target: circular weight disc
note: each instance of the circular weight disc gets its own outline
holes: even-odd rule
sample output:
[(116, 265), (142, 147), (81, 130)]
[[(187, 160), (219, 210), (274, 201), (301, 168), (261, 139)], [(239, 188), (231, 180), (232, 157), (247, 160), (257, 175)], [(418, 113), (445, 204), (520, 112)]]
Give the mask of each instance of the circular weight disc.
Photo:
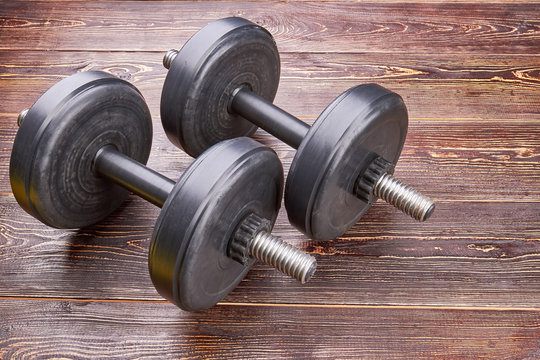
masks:
[(249, 138), (241, 137), (222, 142), (212, 147), (201, 155), (183, 174), (165, 203), (156, 223), (149, 254), (149, 267), (152, 281), (160, 294), (184, 310), (197, 311), (213, 306), (235, 288), (244, 277), (254, 262), (245, 267), (227, 256), (227, 246), (234, 231), (242, 219), (252, 212), (274, 223), (281, 204), (283, 185), (283, 172), (281, 164), (274, 151)]
[(329, 240), (341, 235), (357, 222), (369, 208), (371, 204), (357, 198), (352, 192), (357, 178), (377, 155), (395, 164), (399, 157), (406, 137), (408, 122), (407, 110), (400, 96), (376, 84), (366, 84), (349, 89), (338, 97), (326, 108), (306, 135), (295, 156), (288, 174), (285, 192), (285, 204), (290, 222), (307, 235), (316, 240)]
[(183, 148), (189, 155), (196, 157), (212, 145), (223, 140), (241, 136), (250, 136), (256, 131), (257, 127), (243, 118), (228, 111), (232, 92), (242, 85), (248, 86), (252, 91), (269, 101), (273, 101), (278, 88), (280, 73), (280, 60), (276, 45), (271, 34), (263, 28), (244, 19), (232, 17), (219, 20), (211, 23), (199, 31), (185, 44), (171, 64), (163, 87), (161, 101), (161, 115), (162, 123), (168, 137), (174, 144)]
[(78, 228), (90, 225), (102, 219), (118, 207), (129, 194), (127, 190), (97, 176), (92, 169), (92, 162), (97, 150), (106, 145), (113, 145), (121, 152), (142, 163), (146, 163), (151, 148), (152, 132), (151, 116), (142, 95), (131, 84), (105, 73), (92, 71), (75, 74), (57, 83), (44, 93), (29, 110), (16, 135), (10, 161), (10, 180), (14, 195), (19, 204), (30, 214), (49, 226), (60, 228)]

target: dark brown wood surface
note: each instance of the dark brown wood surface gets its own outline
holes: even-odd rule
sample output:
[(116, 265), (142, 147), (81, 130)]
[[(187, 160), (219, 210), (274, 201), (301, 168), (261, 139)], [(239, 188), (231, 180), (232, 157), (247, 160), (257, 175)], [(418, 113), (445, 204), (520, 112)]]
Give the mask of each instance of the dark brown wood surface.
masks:
[[(202, 1), (81, 2), (65, 1), (33, 2), (0, 0), (0, 359), (23, 358), (220, 358), (540, 359), (540, 2), (510, 1), (452, 4), (430, 1), (371, 3), (342, 1), (284, 2)], [(376, 203), (363, 219), (342, 237), (326, 242), (312, 242), (290, 226), (282, 209), (274, 233), (318, 257), (318, 272), (308, 284), (300, 285), (263, 265), (256, 265), (239, 287), (215, 308), (196, 314), (184, 312), (160, 298), (148, 277), (147, 252), (158, 209), (134, 196), (105, 221), (83, 230), (50, 229), (24, 212), (15, 201), (9, 183), (8, 165), (19, 111), (31, 105), (50, 85), (75, 72), (96, 69), (108, 71), (135, 84), (145, 96), (154, 118), (154, 143), (148, 166), (176, 180), (193, 160), (169, 143), (162, 130), (159, 115), (160, 92), (166, 72), (161, 63), (163, 52), (182, 45), (194, 32), (212, 20), (232, 15), (243, 16), (269, 29), (281, 50), (282, 76), (276, 103), (309, 123), (341, 92), (359, 83), (376, 82), (401, 94), (409, 108), (410, 126), (406, 144), (395, 174), (437, 201), (437, 212), (425, 223), (416, 223), (384, 203)], [(254, 137), (277, 150), (287, 172), (295, 151), (260, 130)]]

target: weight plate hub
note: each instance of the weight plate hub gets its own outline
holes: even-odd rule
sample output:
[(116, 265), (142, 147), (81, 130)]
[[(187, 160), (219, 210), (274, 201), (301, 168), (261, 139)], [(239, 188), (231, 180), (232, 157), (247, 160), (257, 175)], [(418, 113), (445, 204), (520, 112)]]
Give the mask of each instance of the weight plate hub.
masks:
[(272, 36), (267, 30), (244, 19), (232, 17), (219, 20), (211, 23), (196, 33), (183, 47), (172, 62), (165, 81), (161, 98), (161, 113), (162, 123), (169, 139), (176, 145), (183, 148), (189, 155), (196, 157), (212, 145), (224, 139), (242, 136), (250, 136), (256, 131), (257, 127), (243, 118), (228, 111), (231, 94), (242, 84), (269, 101), (273, 101), (278, 88), (280, 73), (280, 61), (278, 51)]
[(376, 84), (366, 84), (349, 89), (333, 101), (323, 112), (310, 129), (297, 151), (291, 165), (287, 179), (285, 191), (285, 204), (290, 222), (313, 239), (329, 240), (341, 235), (360, 219), (372, 204), (355, 196), (354, 189), (357, 178), (364, 172), (377, 155), (395, 164), (399, 158), (406, 137), (408, 122), (407, 110), (400, 96)]
[(252, 266), (253, 259), (246, 267), (227, 256), (227, 247), (237, 225), (250, 213), (254, 213), (270, 221), (273, 226), (281, 204), (283, 184), (283, 171), (280, 161), (274, 151), (253, 140), (246, 138), (236, 138), (219, 143), (202, 154), (186, 171), (181, 177), (166, 201), (156, 223), (149, 255), (149, 267), (152, 280), (159, 293), (183, 309), (190, 311), (196, 311), (208, 308), (219, 301), (237, 286)]
[(57, 83), (41, 96), (27, 113), (16, 135), (10, 162), (10, 180), (15, 198), (24, 210), (47, 225), (58, 228), (81, 228), (95, 223), (104, 218), (119, 206), (130, 193), (126, 190), (98, 176), (92, 169), (92, 162), (97, 151), (105, 145), (113, 145), (117, 150), (142, 163), (146, 163), (151, 148), (152, 132), (151, 116), (142, 95), (131, 84), (102, 72), (82, 72), (69, 77)]

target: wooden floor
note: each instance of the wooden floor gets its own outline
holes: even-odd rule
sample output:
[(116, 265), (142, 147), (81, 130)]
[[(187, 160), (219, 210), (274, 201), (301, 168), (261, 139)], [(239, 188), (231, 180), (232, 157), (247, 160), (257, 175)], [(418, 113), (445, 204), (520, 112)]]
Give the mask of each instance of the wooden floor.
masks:
[[(451, 4), (414, 1), (406, 3), (319, 2), (171, 2), (21, 2), (0, 0), (0, 358), (214, 358), (489, 359), (540, 359), (540, 3), (513, 1)], [(153, 288), (146, 266), (149, 241), (159, 209), (134, 196), (105, 221), (87, 229), (76, 231), (50, 229), (25, 213), (14, 200), (9, 183), (8, 164), (15, 133), (17, 113), (58, 80), (76, 72), (99, 68), (134, 83), (144, 94), (154, 118), (155, 138), (149, 166), (176, 180), (193, 160), (170, 144), (162, 131), (159, 116), (160, 91), (167, 71), (160, 65), (165, 50), (180, 46), (199, 28), (216, 19), (234, 15), (243, 16), (267, 28), (275, 37), (282, 59), (282, 76), (276, 103), (311, 124), (332, 99), (352, 85), (373, 81), (402, 94), (410, 112), (410, 129), (395, 175), (435, 199), (438, 208), (428, 223), (417, 223), (382, 202), (375, 204), (363, 219), (342, 237), (328, 242), (311, 242), (289, 225), (283, 209), (274, 232), (317, 257), (319, 267), (312, 281), (302, 286), (263, 265), (256, 265), (241, 285), (217, 306), (202, 313), (186, 313), (163, 300)], [(255, 138), (277, 150), (287, 172), (295, 151), (260, 130)]]

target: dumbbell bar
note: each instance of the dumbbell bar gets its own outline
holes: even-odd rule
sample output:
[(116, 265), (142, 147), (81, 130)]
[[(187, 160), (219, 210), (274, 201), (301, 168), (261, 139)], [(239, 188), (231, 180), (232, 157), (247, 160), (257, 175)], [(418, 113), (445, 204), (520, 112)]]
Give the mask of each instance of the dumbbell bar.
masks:
[[(129, 83), (101, 72), (87, 72), (71, 76), (52, 87), (29, 109), (23, 110), (18, 117), (19, 130), (16, 137), (10, 165), (10, 177), (15, 198), (27, 212), (49, 225), (64, 228), (88, 226), (106, 216), (119, 205), (128, 193), (112, 184), (117, 184), (162, 208), (153, 236), (149, 259), (152, 280), (161, 294), (186, 310), (199, 310), (213, 305), (235, 287), (252, 265), (254, 257), (303, 282), (307, 281), (315, 271), (315, 259), (270, 234), (281, 200), (283, 177), (280, 161), (273, 151), (247, 138), (239, 138), (216, 145), (199, 157), (186, 171), (178, 183), (144, 166), (150, 150), (152, 125), (149, 111), (140, 93)], [(251, 180), (261, 185), (249, 187)]]
[(357, 221), (367, 210), (376, 198), (381, 198), (417, 220), (424, 221), (432, 214), (435, 206), (431, 200), (396, 180), (392, 175), (406, 137), (408, 118), (406, 108), (400, 96), (375, 84), (363, 85), (351, 88), (334, 100), (319, 117), (312, 127), (272, 104), (279, 81), (279, 54), (271, 34), (259, 26), (241, 18), (226, 18), (209, 24), (194, 35), (179, 51), (169, 50), (163, 60), (164, 66), (169, 69), (162, 93), (161, 111), (163, 124), (169, 139), (192, 155), (196, 155), (213, 144), (227, 138), (251, 135), (259, 126), (298, 150), (290, 169), (285, 191), (285, 203), (291, 223), (314, 239), (323, 240), (339, 236)]
[[(255, 94), (246, 87), (240, 87), (232, 94), (231, 108), (234, 112), (270, 133), (297, 150), (308, 133), (311, 127), (295, 117)], [(419, 221), (424, 221), (431, 215), (435, 205), (431, 200), (417, 191), (406, 186), (392, 176), (388, 170), (378, 175), (374, 182), (373, 191), (374, 195), (393, 205), (398, 209)], [(362, 193), (355, 187), (355, 195), (362, 197)], [(358, 177), (358, 182), (362, 181), (362, 176)]]
[[(94, 160), (94, 168), (97, 173), (120, 185), (161, 208), (171, 193), (176, 183), (172, 180), (152, 170), (117, 151), (111, 146), (106, 146), (99, 150)], [(241, 264), (249, 264), (249, 256), (252, 256), (263, 262), (304, 283), (309, 279), (314, 272), (316, 264), (314, 258), (283, 242), (279, 237), (271, 235), (267, 230), (262, 229), (255, 234), (250, 234), (252, 238), (247, 241), (246, 253), (238, 256), (231, 247), (242, 248), (234, 241), (230, 241), (228, 253), (232, 256), (233, 252)], [(244, 227), (250, 226), (243, 223), (238, 225), (238, 229), (232, 240), (240, 238), (238, 233)], [(288, 252), (292, 253), (285, 260), (285, 256)], [(247, 216), (244, 222), (252, 221)], [(263, 220), (256, 219), (253, 221), (258, 222)], [(296, 257), (296, 261), (288, 262)], [(254, 214), (249, 215), (254, 218)]]
[[(315, 270), (316, 263), (314, 258), (284, 242), (278, 237), (270, 234), (268, 229), (260, 229), (255, 233), (251, 232), (245, 244), (238, 243), (243, 236), (239, 234), (251, 226), (247, 222), (261, 223), (265, 221), (254, 214), (250, 214), (239, 225), (229, 244), (228, 254), (243, 265), (249, 264), (249, 257), (252, 256), (259, 260), (304, 283), (312, 276)], [(94, 169), (99, 174), (118, 184), (161, 208), (171, 193), (176, 183), (172, 180), (139, 163), (117, 151), (111, 146), (106, 146), (99, 150), (94, 160)]]

